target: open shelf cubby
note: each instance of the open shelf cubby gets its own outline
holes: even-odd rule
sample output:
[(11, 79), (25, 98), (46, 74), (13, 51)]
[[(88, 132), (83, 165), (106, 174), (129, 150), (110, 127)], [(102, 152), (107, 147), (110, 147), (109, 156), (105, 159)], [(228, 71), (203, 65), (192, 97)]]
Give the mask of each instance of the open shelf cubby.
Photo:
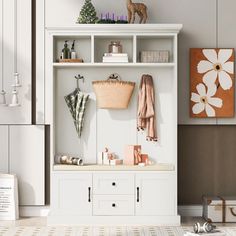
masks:
[[(81, 59), (83, 59), (84, 63), (91, 63), (92, 59), (91, 58), (91, 35), (76, 35), (72, 36), (68, 35), (69, 36), (64, 35), (62, 36), (58, 36), (54, 37), (54, 56), (53, 60), (55, 64), (59, 59), (61, 55), (62, 51), (63, 47), (64, 49), (64, 44), (67, 39), (68, 43), (69, 50), (70, 48), (71, 50), (71, 46), (73, 42), (74, 39), (75, 41), (75, 49), (77, 53), (77, 57)], [(71, 64), (69, 63), (62, 63), (65, 64)], [(77, 63), (80, 64), (82, 63)]]
[(136, 57), (136, 61), (139, 63), (141, 63), (140, 57), (140, 53), (143, 51), (168, 51), (169, 53), (169, 61), (166, 63), (173, 63), (174, 61), (174, 37), (172, 36), (166, 36), (144, 35), (138, 35), (136, 41), (137, 39)]
[(122, 45), (123, 51), (121, 52), (129, 54), (128, 55), (129, 63), (132, 63), (133, 61), (133, 36), (125, 36), (127, 35), (122, 36), (118, 35), (109, 36), (105, 35), (107, 36), (95, 36), (94, 41), (94, 61), (95, 63), (99, 63), (103, 61), (102, 60), (104, 53), (108, 53), (109, 52), (108, 50), (109, 44), (113, 41), (118, 41)]

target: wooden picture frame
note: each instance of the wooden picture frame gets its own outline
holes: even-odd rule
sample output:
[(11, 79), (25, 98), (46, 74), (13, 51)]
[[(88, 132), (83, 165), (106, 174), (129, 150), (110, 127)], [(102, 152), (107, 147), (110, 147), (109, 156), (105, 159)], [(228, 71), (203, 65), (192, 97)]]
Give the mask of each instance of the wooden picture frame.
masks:
[(234, 85), (235, 81), (234, 76), (234, 48), (224, 49), (220, 49), (216, 48), (214, 49), (192, 48), (190, 51), (190, 118), (207, 118), (212, 117), (225, 118), (234, 117), (235, 112), (234, 105)]

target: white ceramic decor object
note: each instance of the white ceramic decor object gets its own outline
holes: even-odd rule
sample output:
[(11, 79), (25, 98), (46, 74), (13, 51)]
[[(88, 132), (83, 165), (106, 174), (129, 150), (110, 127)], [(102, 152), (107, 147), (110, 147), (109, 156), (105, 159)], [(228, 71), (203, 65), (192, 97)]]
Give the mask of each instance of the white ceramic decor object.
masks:
[(18, 96), (18, 92), (14, 89), (12, 92), (12, 100), (10, 105), (9, 103), (9, 107), (16, 107), (20, 106)]

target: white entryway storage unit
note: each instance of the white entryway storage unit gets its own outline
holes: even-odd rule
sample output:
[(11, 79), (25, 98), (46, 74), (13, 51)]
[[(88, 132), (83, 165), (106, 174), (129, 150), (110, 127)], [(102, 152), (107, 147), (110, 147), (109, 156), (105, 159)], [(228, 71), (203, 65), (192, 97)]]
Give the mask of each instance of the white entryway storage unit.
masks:
[[(64, 223), (69, 224), (132, 224), (136, 223), (143, 224), (180, 224), (180, 219), (177, 212), (177, 70), (178, 62), (177, 47), (178, 43), (177, 36), (183, 25), (149, 24), (145, 25), (81, 25), (73, 27), (46, 28), (45, 55), (46, 76), (45, 81), (45, 120), (51, 127), (51, 211), (48, 219), (50, 224)], [(103, 150), (107, 146), (123, 160), (124, 147), (129, 144), (137, 144), (142, 145), (142, 153), (148, 153), (150, 158), (155, 161), (155, 165), (146, 167), (130, 166), (110, 166), (86, 165), (81, 167), (56, 165), (54, 161), (54, 154), (64, 153), (82, 156), (86, 164), (97, 164), (97, 152)], [(128, 110), (104, 110), (96, 108), (96, 100), (92, 87), (92, 80), (105, 79), (114, 72), (118, 73), (122, 79), (136, 82), (136, 88)], [(151, 74), (154, 80), (156, 95), (156, 106), (159, 142), (155, 144), (146, 141), (145, 134), (137, 132), (136, 125), (137, 98), (138, 86), (142, 74)], [(82, 136), (79, 140), (71, 117), (63, 97), (73, 91), (76, 85), (74, 76), (81, 73), (85, 78), (85, 82), (80, 84), (80, 89), (90, 95), (90, 101), (86, 111), (86, 118)], [(123, 52), (128, 53), (129, 63), (102, 63), (103, 53), (107, 52), (109, 43), (114, 40), (119, 40), (123, 46)], [(75, 41), (79, 57), (83, 58), (85, 63), (58, 63), (64, 40)], [(139, 52), (147, 50), (168, 50), (170, 55), (168, 63), (142, 63), (139, 59)]]

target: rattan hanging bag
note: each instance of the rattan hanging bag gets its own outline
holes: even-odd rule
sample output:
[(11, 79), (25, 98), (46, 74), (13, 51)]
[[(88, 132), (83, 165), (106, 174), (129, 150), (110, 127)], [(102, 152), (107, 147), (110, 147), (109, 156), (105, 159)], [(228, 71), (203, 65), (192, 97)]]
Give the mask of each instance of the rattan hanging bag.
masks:
[(96, 95), (97, 101), (97, 106), (102, 109), (127, 109), (136, 83), (127, 81), (122, 81), (120, 76), (117, 74), (113, 74), (106, 80), (94, 81), (92, 82), (94, 91)]

